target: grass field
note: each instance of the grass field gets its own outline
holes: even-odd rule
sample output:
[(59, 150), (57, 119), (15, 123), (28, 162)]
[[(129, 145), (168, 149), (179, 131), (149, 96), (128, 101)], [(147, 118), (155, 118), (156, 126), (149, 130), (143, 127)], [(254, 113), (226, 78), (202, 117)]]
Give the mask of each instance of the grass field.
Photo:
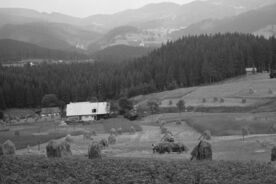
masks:
[(13, 183), (27, 184), (32, 183), (61, 183), (72, 184), (79, 183), (86, 184), (90, 183), (113, 184), (175, 184), (243, 184), (276, 184), (276, 171), (270, 164), (254, 162), (220, 161), (198, 162), (168, 160), (168, 161), (149, 159), (115, 159), (105, 158), (101, 160), (89, 160), (86, 158), (49, 159), (42, 157), (30, 157), (0, 157), (0, 183), (8, 184)]

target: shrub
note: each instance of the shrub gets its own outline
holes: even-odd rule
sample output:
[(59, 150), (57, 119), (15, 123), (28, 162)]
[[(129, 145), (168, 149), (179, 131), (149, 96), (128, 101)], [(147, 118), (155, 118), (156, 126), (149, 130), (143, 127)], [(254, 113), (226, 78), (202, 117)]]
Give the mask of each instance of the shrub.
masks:
[(95, 130), (92, 130), (91, 133), (92, 136), (97, 136), (97, 134)]
[(209, 140), (211, 140), (211, 132), (209, 130), (205, 130), (202, 135), (204, 139)]
[(3, 154), (6, 155), (14, 155), (16, 150), (16, 149), (15, 145), (12, 141), (8, 140), (4, 142), (2, 146)]
[(130, 128), (130, 132), (129, 130), (130, 134), (135, 134), (136, 131), (134, 127), (132, 125)]
[(269, 87), (268, 94), (273, 94), (274, 93), (272, 89), (270, 88)]
[(224, 98), (220, 98), (220, 103), (224, 103)]
[(207, 102), (206, 98), (203, 98), (202, 101), (202, 103), (206, 103)]
[(164, 134), (168, 132), (167, 128), (166, 128), (162, 126), (161, 129), (161, 134)]
[(102, 158), (101, 149), (100, 144), (97, 142), (92, 142), (90, 146), (89, 145), (88, 154), (88, 158), (91, 159), (95, 159)]
[(0, 143), (0, 156), (2, 156), (4, 154), (3, 151), (2, 145)]
[(251, 95), (257, 92), (252, 88), (249, 89), (249, 94)]
[(168, 105), (171, 106), (172, 104), (172, 100), (169, 100), (169, 101)]
[(181, 125), (182, 124), (181, 120), (177, 121), (176, 120), (176, 125)]
[(116, 137), (114, 135), (110, 135), (108, 138), (108, 144), (112, 145), (116, 143)]

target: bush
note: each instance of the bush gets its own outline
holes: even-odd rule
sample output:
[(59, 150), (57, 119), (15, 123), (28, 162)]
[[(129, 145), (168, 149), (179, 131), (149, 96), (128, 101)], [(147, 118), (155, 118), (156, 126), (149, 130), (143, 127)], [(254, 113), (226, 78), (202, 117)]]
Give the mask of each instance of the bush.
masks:
[(272, 89), (270, 88), (269, 87), (268, 94), (273, 94), (274, 93)]
[(2, 156), (4, 154), (3, 151), (2, 145), (0, 143), (0, 156)]
[(6, 155), (15, 155), (16, 148), (14, 143), (12, 141), (8, 140), (4, 142), (2, 146), (3, 154)]
[(207, 140), (211, 140), (211, 132), (209, 130), (205, 130), (202, 135), (203, 139)]
[(249, 89), (249, 94), (251, 95), (257, 92), (252, 88)]
[(97, 142), (92, 142), (90, 146), (89, 145), (88, 154), (88, 158), (91, 159), (95, 159), (102, 158), (101, 149), (101, 147), (99, 143)]
[(202, 101), (202, 103), (206, 103), (207, 102), (206, 98), (203, 98)]
[(110, 135), (108, 138), (108, 144), (112, 145), (116, 143), (116, 137), (114, 135)]
[(97, 136), (97, 134), (95, 130), (92, 130), (91, 133), (92, 136)]
[(73, 138), (69, 135), (68, 135), (65, 137), (65, 141), (69, 143), (73, 143), (74, 142)]
[(103, 148), (108, 147), (108, 141), (105, 139), (101, 139), (99, 143), (102, 149)]
[(116, 132), (119, 134), (117, 135), (121, 135), (122, 133), (122, 129), (123, 128), (119, 127)]
[(220, 103), (224, 103), (224, 98), (220, 98)]
[(131, 125), (129, 133), (131, 134), (135, 134), (136, 131), (134, 127), (132, 126)]
[(116, 137), (117, 133), (117, 132), (115, 128), (111, 128), (110, 130), (110, 134), (113, 135), (115, 135)]

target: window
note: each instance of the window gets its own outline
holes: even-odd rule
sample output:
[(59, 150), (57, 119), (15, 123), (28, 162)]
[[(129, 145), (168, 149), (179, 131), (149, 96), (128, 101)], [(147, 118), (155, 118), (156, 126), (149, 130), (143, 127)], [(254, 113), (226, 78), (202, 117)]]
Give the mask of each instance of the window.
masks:
[(96, 109), (92, 109), (92, 113), (96, 113), (98, 111)]

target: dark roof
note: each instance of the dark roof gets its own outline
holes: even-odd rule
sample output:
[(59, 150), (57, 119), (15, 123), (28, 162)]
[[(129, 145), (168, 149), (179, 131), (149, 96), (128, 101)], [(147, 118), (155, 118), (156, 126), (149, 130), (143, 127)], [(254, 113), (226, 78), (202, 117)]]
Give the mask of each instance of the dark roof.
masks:
[(59, 107), (51, 107), (47, 108), (42, 108), (41, 110), (41, 114), (49, 114), (60, 113), (61, 111)]

